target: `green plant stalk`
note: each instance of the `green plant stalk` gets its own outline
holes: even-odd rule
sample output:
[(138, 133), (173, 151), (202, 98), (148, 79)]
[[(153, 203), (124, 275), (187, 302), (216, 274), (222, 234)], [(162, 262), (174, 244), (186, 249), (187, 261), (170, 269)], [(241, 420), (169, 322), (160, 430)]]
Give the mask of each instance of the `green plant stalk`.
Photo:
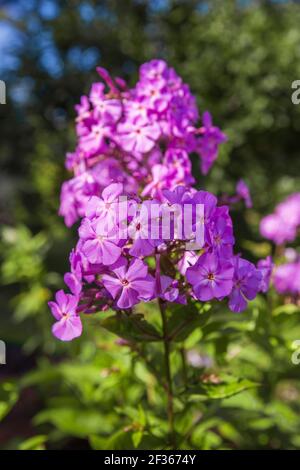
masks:
[(186, 358), (186, 352), (184, 347), (181, 347), (180, 350), (181, 359), (182, 363), (182, 367), (183, 379), (185, 389), (187, 389), (188, 383), (187, 369)]
[(170, 362), (170, 340), (168, 336), (167, 325), (167, 320), (164, 303), (160, 298), (159, 301), (159, 307), (161, 315), (162, 321), (163, 333), (164, 355), (166, 378), (167, 404), (167, 412), (169, 428), (170, 440), (170, 444), (174, 450), (176, 448), (176, 440), (174, 424), (174, 418), (173, 395), (173, 391), (171, 371)]

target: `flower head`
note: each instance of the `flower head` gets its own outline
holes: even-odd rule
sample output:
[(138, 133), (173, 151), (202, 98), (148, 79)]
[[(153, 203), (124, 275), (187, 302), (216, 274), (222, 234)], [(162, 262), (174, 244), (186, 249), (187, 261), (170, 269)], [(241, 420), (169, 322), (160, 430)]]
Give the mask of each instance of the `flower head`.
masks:
[(275, 244), (280, 245), (286, 242), (292, 242), (296, 237), (298, 228), (300, 227), (300, 193), (294, 193), (277, 206), (274, 213), (266, 216), (261, 220), (260, 229), (261, 234), (266, 238), (272, 240)]
[(196, 298), (202, 301), (208, 301), (212, 299), (221, 299), (228, 295), (232, 291), (233, 266), (231, 262), (227, 260), (221, 259), (214, 253), (208, 253), (201, 256), (193, 267), (188, 268), (186, 272), (186, 277), (192, 286)]
[(259, 291), (262, 279), (262, 275), (260, 271), (250, 262), (237, 256), (234, 259), (234, 266), (233, 287), (229, 299), (229, 307), (232, 311), (237, 312), (241, 312), (246, 309), (248, 300), (253, 300)]
[(260, 291), (265, 293), (268, 291), (270, 283), (272, 273), (274, 268), (274, 264), (270, 255), (265, 259), (260, 260), (257, 264), (257, 268), (260, 272), (262, 276), (260, 287)]
[(111, 230), (108, 232), (106, 224), (102, 220), (97, 218), (91, 221), (87, 218), (84, 218), (79, 229), (79, 234), (82, 240), (82, 252), (91, 264), (99, 264), (110, 265), (116, 262), (121, 255), (121, 247), (118, 246), (119, 240), (118, 241), (116, 230)]
[(56, 293), (56, 302), (51, 301), (48, 304), (54, 317), (58, 321), (53, 325), (52, 330), (53, 334), (59, 339), (63, 341), (69, 341), (75, 338), (80, 336), (82, 332), (82, 325), (81, 320), (79, 316), (76, 312), (78, 304), (78, 297), (70, 294), (65, 294), (63, 290), (61, 290)]
[(207, 174), (216, 159), (218, 155), (218, 149), (219, 145), (227, 140), (225, 134), (217, 127), (212, 125), (212, 118), (209, 112), (205, 111), (203, 114), (202, 121), (203, 119), (203, 125), (198, 131), (198, 133), (201, 137), (198, 143), (198, 149), (201, 159), (201, 171), (205, 174)]
[(273, 280), (275, 288), (278, 293), (283, 294), (300, 295), (300, 260), (295, 262), (282, 264), (274, 269), (274, 273)]
[(128, 309), (140, 302), (150, 300), (154, 294), (155, 283), (153, 277), (149, 275), (147, 265), (139, 259), (135, 259), (128, 265), (126, 258), (122, 258), (111, 268), (112, 272), (110, 275), (102, 275), (102, 281), (104, 286), (114, 299), (117, 299), (116, 305), (121, 309)]

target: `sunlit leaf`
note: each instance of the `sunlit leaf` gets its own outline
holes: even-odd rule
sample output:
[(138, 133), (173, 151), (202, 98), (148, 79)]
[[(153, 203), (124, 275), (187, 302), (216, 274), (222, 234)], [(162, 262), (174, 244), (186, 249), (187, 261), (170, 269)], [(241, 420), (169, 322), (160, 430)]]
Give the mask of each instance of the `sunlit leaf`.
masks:
[(188, 305), (184, 305), (172, 304), (168, 305), (167, 309), (168, 319), (168, 337), (177, 342), (184, 341), (196, 328), (204, 326), (210, 317), (210, 312), (204, 312), (200, 313), (199, 309), (193, 302)]
[(19, 450), (45, 450), (45, 444), (47, 440), (47, 436), (45, 435), (38, 435), (30, 438), (22, 442), (19, 446)]
[(111, 316), (105, 319), (100, 322), (100, 326), (106, 329), (122, 338), (133, 341), (147, 341), (151, 342), (160, 340), (160, 336), (158, 331), (149, 323), (144, 319), (143, 315), (139, 314), (133, 314), (129, 315), (121, 314), (116, 314), (118, 315)]
[(13, 383), (9, 382), (5, 382), (1, 384), (0, 385), (0, 421), (6, 416), (15, 404), (17, 402), (19, 394), (17, 385)]
[(247, 379), (239, 379), (227, 376), (222, 378), (215, 382), (211, 381), (203, 382), (198, 385), (193, 386), (188, 388), (186, 392), (192, 401), (200, 399), (201, 400), (214, 399), (212, 400), (228, 398), (235, 395), (248, 389), (253, 388), (259, 385)]

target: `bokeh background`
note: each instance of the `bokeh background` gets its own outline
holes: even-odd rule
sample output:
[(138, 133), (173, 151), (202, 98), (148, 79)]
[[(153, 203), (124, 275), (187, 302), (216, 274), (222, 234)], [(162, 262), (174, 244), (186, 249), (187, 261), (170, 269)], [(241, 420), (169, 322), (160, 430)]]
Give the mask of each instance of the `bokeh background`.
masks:
[[(71, 345), (62, 345), (52, 338), (50, 330), (52, 320), (46, 304), (56, 289), (62, 286), (63, 273), (67, 270), (69, 252), (75, 241), (76, 227), (67, 230), (58, 214), (60, 183), (69, 176), (64, 169), (64, 155), (75, 147), (74, 106), (97, 78), (95, 69), (98, 64), (134, 84), (139, 65), (152, 58), (165, 58), (189, 84), (198, 101), (199, 110), (211, 110), (215, 121), (229, 138), (210, 174), (204, 178), (198, 173), (198, 185), (217, 194), (232, 193), (239, 178), (244, 178), (250, 187), (254, 203), (253, 210), (234, 213), (238, 247), (255, 260), (270, 253), (272, 247), (260, 237), (258, 227), (261, 217), (272, 210), (282, 198), (300, 188), (300, 106), (291, 104), (292, 82), (300, 77), (300, 1), (242, 0), (199, 1), (193, 0), (101, 0), (1, 0), (0, 5), (0, 78), (7, 83), (7, 105), (0, 105), (0, 191), (1, 253), (0, 338), (7, 343), (7, 366), (0, 365), (0, 448), (9, 448), (129, 448), (133, 443), (122, 430), (129, 422), (143, 420), (143, 416), (134, 416), (134, 403), (145, 400), (162, 420), (163, 408), (149, 374), (141, 363), (132, 364), (129, 356), (115, 346), (114, 339), (90, 322), (82, 338)], [(224, 366), (263, 384), (258, 391), (248, 391), (219, 405), (218, 412), (209, 411), (208, 418), (199, 422), (189, 444), (193, 448), (300, 448), (300, 395), (299, 380), (300, 368), (291, 363), (289, 350), (291, 339), (297, 339), (299, 316), (282, 313), (266, 321), (271, 306), (262, 299), (227, 333), (207, 340), (208, 347), (201, 346), (196, 338), (191, 344), (199, 353), (208, 355), (217, 367)], [(98, 436), (97, 444), (89, 436)]]

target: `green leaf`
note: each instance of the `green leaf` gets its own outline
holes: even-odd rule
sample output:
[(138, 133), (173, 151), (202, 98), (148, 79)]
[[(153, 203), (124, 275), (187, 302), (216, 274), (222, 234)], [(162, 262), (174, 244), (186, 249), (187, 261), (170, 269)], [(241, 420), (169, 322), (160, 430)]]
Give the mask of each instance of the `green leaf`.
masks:
[(202, 382), (201, 384), (188, 388), (186, 392), (189, 396), (189, 400), (193, 401), (211, 399), (221, 399), (228, 398), (244, 391), (248, 389), (253, 388), (260, 385), (247, 379), (241, 379), (235, 378), (228, 376), (223, 377), (225, 378), (220, 378), (218, 383), (210, 382)]
[(132, 433), (132, 439), (134, 447), (137, 448), (140, 444), (142, 440), (144, 431), (143, 429), (140, 429)]
[(111, 426), (108, 421), (108, 418), (96, 408), (92, 409), (69, 408), (66, 406), (63, 408), (54, 408), (41, 411), (34, 419), (34, 425), (40, 425), (46, 423), (50, 423), (65, 434), (78, 437), (86, 437), (92, 434), (96, 434), (101, 432), (108, 432), (111, 430)]
[(246, 249), (250, 251), (250, 253), (254, 255), (258, 258), (263, 258), (271, 254), (272, 250), (272, 246), (270, 243), (266, 242), (261, 242), (259, 243), (247, 240), (242, 243), (242, 246)]
[(23, 441), (19, 446), (19, 450), (45, 450), (45, 444), (47, 440), (47, 436), (43, 435), (37, 435)]
[(168, 322), (168, 328), (169, 338), (174, 341), (179, 342), (183, 341), (198, 327), (204, 326), (210, 317), (210, 311), (203, 311), (201, 308), (201, 304), (197, 304), (191, 302), (187, 305), (169, 304), (167, 308)]
[(0, 421), (6, 416), (15, 404), (17, 402), (19, 395), (17, 386), (14, 383), (10, 382), (5, 382), (0, 385)]
[(133, 449), (133, 443), (132, 439), (131, 432), (122, 429), (109, 437), (104, 437), (92, 435), (89, 439), (90, 444), (93, 450), (122, 450), (126, 449), (128, 450)]
[(164, 444), (161, 439), (159, 439), (152, 435), (147, 432), (143, 432), (142, 430), (133, 430), (130, 426), (127, 428), (125, 428), (118, 431), (111, 436), (107, 437), (92, 435), (88, 438), (92, 449), (97, 450), (124, 450), (145, 449), (143, 450), (152, 449), (160, 449)]
[(291, 315), (296, 313), (300, 313), (300, 307), (294, 304), (287, 304), (285, 305), (281, 305), (273, 310), (273, 315), (276, 316), (280, 315), (281, 314)]
[(152, 342), (161, 340), (159, 333), (155, 328), (145, 320), (143, 315), (139, 314), (123, 315), (125, 314), (116, 314), (105, 319), (100, 322), (100, 326), (106, 329), (122, 338), (132, 341)]

